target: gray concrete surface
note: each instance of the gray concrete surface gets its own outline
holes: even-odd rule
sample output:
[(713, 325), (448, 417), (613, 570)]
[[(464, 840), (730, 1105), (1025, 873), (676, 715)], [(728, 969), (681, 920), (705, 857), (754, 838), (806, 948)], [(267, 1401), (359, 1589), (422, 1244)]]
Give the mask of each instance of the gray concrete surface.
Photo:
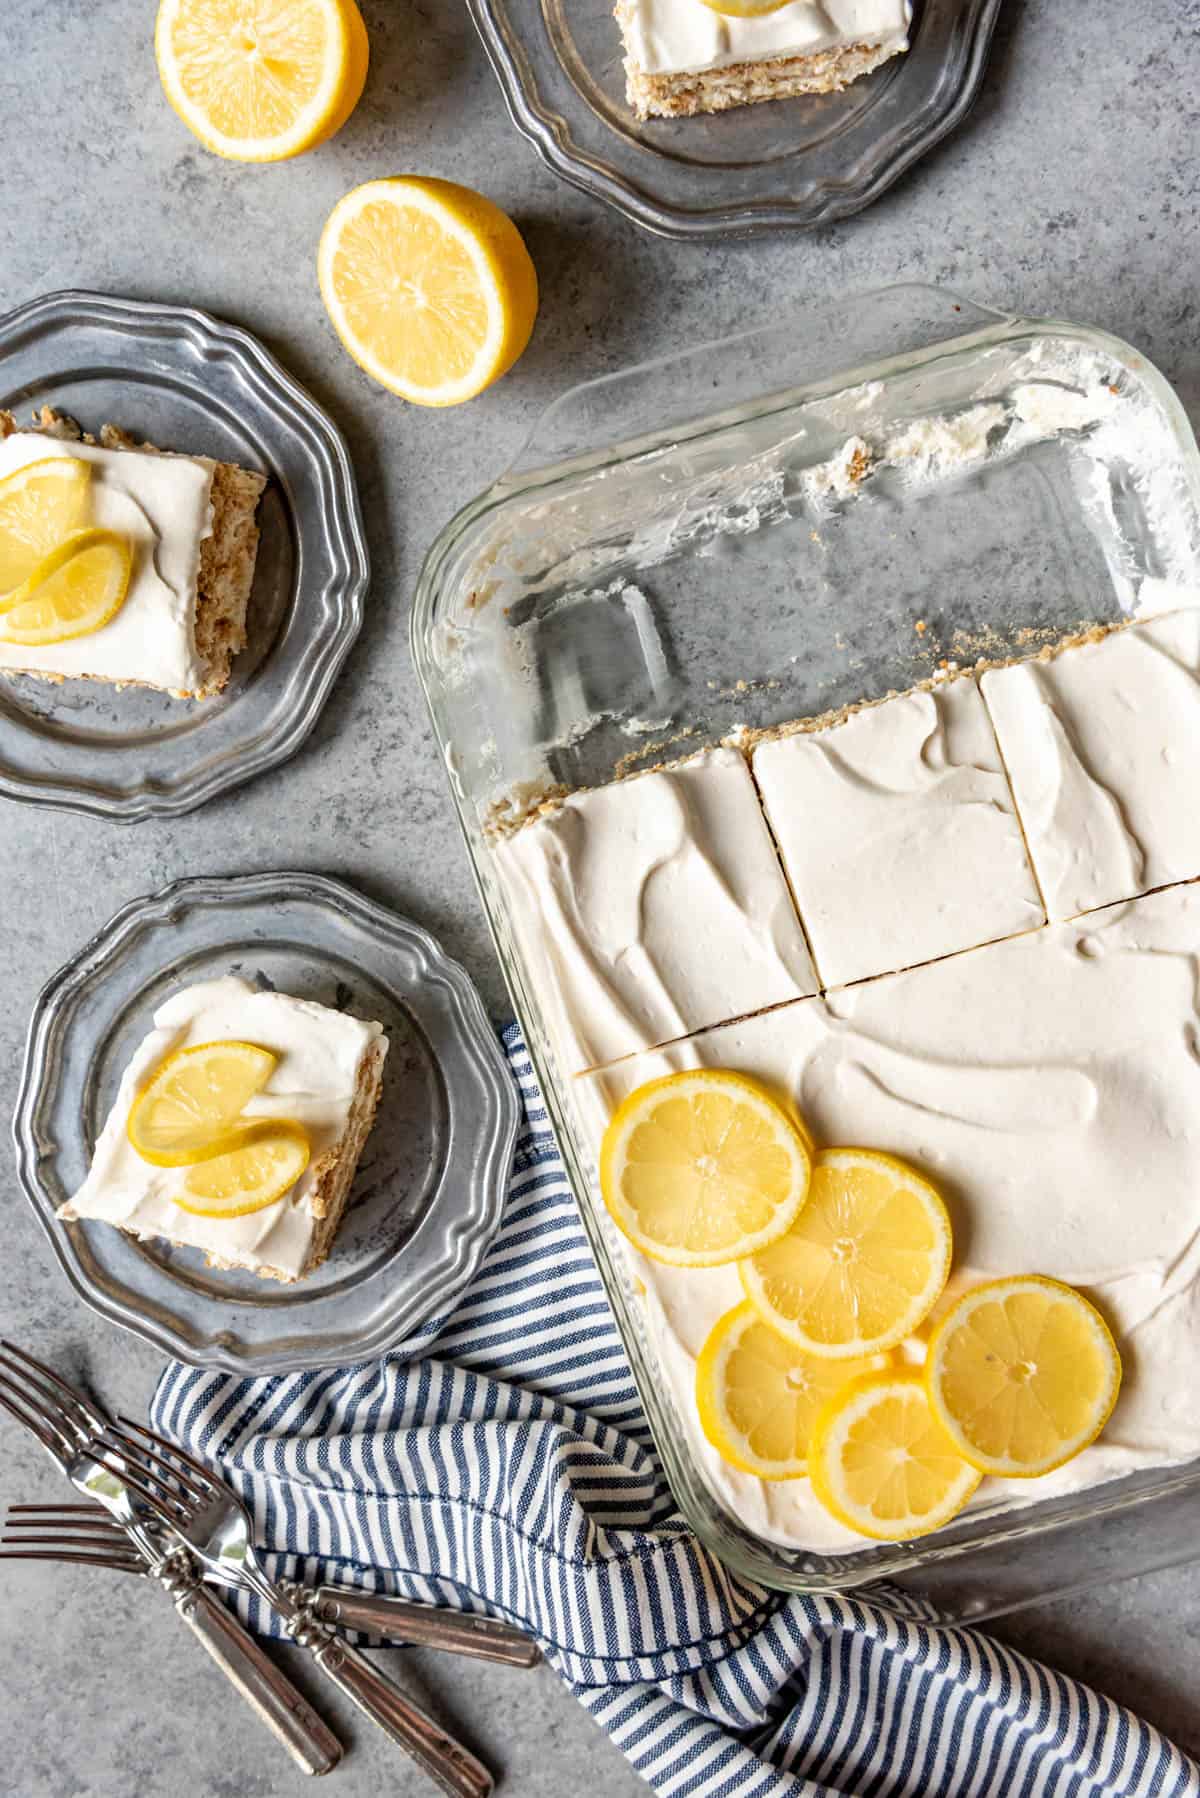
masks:
[[(299, 163), (260, 169), (223, 164), (193, 143), (165, 105), (153, 70), (151, 0), (30, 0), (5, 10), (0, 101), (6, 124), (0, 177), (0, 308), (67, 284), (199, 304), (257, 330), (347, 429), (359, 473), (376, 571), (367, 628), (313, 739), (284, 773), (178, 823), (121, 828), (0, 804), (0, 1117), (11, 1113), (29, 1004), (42, 980), (125, 900), (180, 874), (289, 864), (343, 873), (433, 928), (473, 970), (498, 1016), (504, 1001), (405, 649), (408, 596), (423, 553), (443, 520), (502, 467), (539, 411), (568, 382), (784, 314), (806, 299), (912, 277), (943, 282), (981, 299), (1097, 324), (1133, 339), (1168, 373), (1200, 423), (1200, 175), (1200, 9), (1194, 0), (1135, 7), (1118, 0), (1007, 0), (984, 94), (970, 122), (869, 213), (818, 235), (696, 249), (656, 242), (551, 178), (512, 129), (466, 17), (454, 0), (364, 0), (373, 62), (363, 103), (339, 138)], [(275, 1798), (302, 1786), (150, 1593), (128, 1582), (25, 1568), (0, 1583), (0, 1792), (15, 1798)], [(482, 186), (520, 221), (540, 271), (543, 311), (532, 346), (514, 373), (469, 407), (443, 414), (410, 410), (369, 383), (341, 352), (321, 312), (312, 260), (320, 227), (336, 198), (366, 177), (416, 169)], [(1194, 1751), (1200, 1744), (1200, 1567), (1113, 1588), (1006, 1623), (1000, 1634), (1132, 1704)], [(508, 1791), (536, 1795), (584, 1787), (621, 1798), (645, 1789), (549, 1672), (521, 1679), (413, 1655), (403, 1671), (504, 1772)], [(76, 1305), (12, 1182), (8, 1137), (0, 1140), (3, 1217), (0, 1322), (43, 1355), (86, 1370), (114, 1403), (143, 1407), (156, 1374), (156, 1356)], [(427, 1791), (397, 1754), (339, 1713), (355, 1748), (334, 1789), (348, 1798), (384, 1790)], [(31, 1447), (0, 1430), (0, 1503), (55, 1492), (53, 1475)]]

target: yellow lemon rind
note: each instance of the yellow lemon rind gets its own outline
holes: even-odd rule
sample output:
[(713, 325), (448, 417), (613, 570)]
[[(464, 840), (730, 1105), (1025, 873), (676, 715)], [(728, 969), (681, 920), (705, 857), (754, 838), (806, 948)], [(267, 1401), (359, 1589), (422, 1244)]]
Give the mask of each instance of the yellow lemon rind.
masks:
[[(1082, 1293), (1068, 1284), (1044, 1275), (1019, 1275), (984, 1282), (969, 1289), (953, 1304), (931, 1333), (922, 1372), (933, 1410), (961, 1456), (984, 1475), (1017, 1480), (1039, 1478), (1067, 1464), (1097, 1440), (1109, 1421), (1120, 1392), (1124, 1366), (1114, 1336), (1102, 1314)], [(1008, 1459), (989, 1458), (972, 1445), (946, 1405), (937, 1380), (939, 1353), (951, 1327), (964, 1311), (973, 1309), (983, 1297), (1030, 1286), (1059, 1292), (1086, 1313), (1099, 1341), (1111, 1357), (1112, 1380), (1097, 1414), (1096, 1426), (1057, 1457), (1046, 1459), (1033, 1466)]]
[(52, 473), (72, 493), (76, 503), (67, 510), (65, 528), (61, 519), (57, 520), (46, 549), (41, 556), (35, 554), (25, 577), (0, 593), (0, 615), (7, 611), (24, 597), (29, 585), (29, 580), (56, 541), (83, 529), (91, 480), (91, 465), (80, 457), (48, 456), (19, 467), (0, 479), (0, 534), (11, 534), (11, 527), (7, 532), (4, 523), (5, 502), (15, 497), (34, 480)]
[[(699, 1268), (728, 1265), (777, 1240), (789, 1228), (806, 1201), (814, 1161), (806, 1132), (798, 1128), (795, 1120), (764, 1086), (747, 1076), (729, 1070), (693, 1069), (659, 1077), (635, 1089), (618, 1105), (603, 1135), (599, 1159), (601, 1192), (608, 1213), (621, 1233), (650, 1259), (668, 1265)], [(763, 1112), (768, 1113), (804, 1168), (804, 1176), (792, 1204), (781, 1206), (768, 1227), (756, 1235), (751, 1246), (746, 1238), (731, 1248), (712, 1253), (671, 1250), (640, 1232), (619, 1195), (620, 1152), (630, 1131), (648, 1110), (652, 1098), (671, 1090), (681, 1091), (690, 1084), (733, 1088)]]
[(953, 1231), (947, 1206), (937, 1188), (911, 1165), (884, 1151), (845, 1145), (819, 1151), (813, 1161), (814, 1168), (836, 1156), (851, 1156), (882, 1164), (901, 1175), (905, 1184), (923, 1192), (931, 1214), (939, 1219), (943, 1242), (943, 1254), (931, 1266), (930, 1281), (908, 1310), (893, 1327), (871, 1339), (852, 1339), (843, 1344), (829, 1345), (812, 1338), (800, 1326), (780, 1313), (768, 1300), (750, 1256), (739, 1263), (738, 1272), (744, 1292), (765, 1322), (797, 1347), (821, 1359), (852, 1359), (891, 1351), (919, 1328), (939, 1300), (949, 1277), (953, 1255)]
[[(89, 528), (71, 533), (44, 556), (20, 587), (6, 597), (0, 612), (0, 640), (10, 645), (31, 648), (54, 646), (98, 633), (118, 614), (127, 599), (133, 564), (133, 544), (118, 532), (99, 528)], [(37, 605), (47, 583), (78, 557), (100, 547), (110, 550), (113, 564), (108, 591), (82, 624), (60, 629), (22, 625), (19, 615), (24, 608)]]
[(928, 1394), (919, 1371), (887, 1371), (861, 1377), (835, 1396), (816, 1419), (809, 1457), (809, 1475), (814, 1493), (829, 1513), (848, 1530), (872, 1540), (892, 1542), (912, 1540), (943, 1528), (958, 1516), (980, 1485), (983, 1475), (964, 1461), (963, 1475), (942, 1507), (908, 1528), (882, 1527), (875, 1520), (843, 1505), (830, 1479), (827, 1464), (831, 1447), (835, 1445), (837, 1429), (847, 1414), (864, 1397), (901, 1387), (919, 1392), (928, 1404)]

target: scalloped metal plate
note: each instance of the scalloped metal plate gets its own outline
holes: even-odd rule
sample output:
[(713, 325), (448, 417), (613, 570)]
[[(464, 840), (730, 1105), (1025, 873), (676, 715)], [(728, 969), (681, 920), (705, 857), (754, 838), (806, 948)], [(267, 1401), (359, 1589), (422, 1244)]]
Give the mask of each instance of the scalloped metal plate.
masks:
[[(499, 1044), (471, 980), (426, 931), (332, 879), (302, 872), (184, 879), (129, 904), (45, 985), (31, 1019), (14, 1128), (18, 1177), (72, 1286), (90, 1308), (187, 1363), (255, 1375), (337, 1365), (378, 1356), (452, 1301), (474, 1273), (500, 1219), (518, 1123), (519, 1101)], [(82, 1181), (123, 1070), (158, 1006), (179, 985), (230, 972), (382, 1022), (390, 1038), (383, 1099), (333, 1251), (325, 1265), (294, 1286), (208, 1268), (199, 1252), (132, 1238), (99, 1222), (61, 1224), (55, 1210)]]
[(128, 822), (183, 813), (289, 759), (312, 729), (362, 623), (369, 565), (354, 475), (343, 438), (328, 416), (251, 334), (197, 310), (67, 290), (37, 299), (0, 319), (0, 404), (25, 424), (44, 404), (70, 415), (91, 432), (110, 422), (155, 445), (235, 461), (270, 477), (260, 508), (261, 538), (249, 618), (250, 639), (223, 694), (203, 703), (179, 701), (153, 692), (75, 680), (58, 685), (12, 676), (0, 679), (0, 795)]
[(826, 224), (865, 208), (966, 116), (978, 92), (1001, 0), (915, 0), (909, 51), (838, 94), (808, 96), (742, 107), (717, 115), (637, 122), (626, 104), (621, 38), (609, 5), (578, 6), (567, 0), (466, 0), (515, 124), (554, 172), (652, 232), (684, 241)]

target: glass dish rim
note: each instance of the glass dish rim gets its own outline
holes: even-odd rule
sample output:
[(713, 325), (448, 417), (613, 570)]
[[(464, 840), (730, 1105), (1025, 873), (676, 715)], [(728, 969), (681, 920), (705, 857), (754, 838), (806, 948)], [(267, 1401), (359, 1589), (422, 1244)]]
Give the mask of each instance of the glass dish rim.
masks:
[[(188, 1365), (253, 1377), (334, 1367), (384, 1354), (404, 1336), (450, 1306), (475, 1273), (501, 1219), (522, 1108), (501, 1045), (472, 978), (429, 931), (337, 877), (302, 870), (281, 869), (254, 873), (185, 876), (127, 902), (45, 981), (30, 1014), (12, 1129), (17, 1183), (31, 1206), (73, 1291), (88, 1309)], [(88, 990), (107, 980), (135, 939), (169, 930), (183, 909), (224, 909), (232, 900), (253, 903), (300, 900), (349, 918), (382, 945), (402, 948), (417, 964), (420, 979), (440, 988), (457, 1046), (482, 1090), (483, 1105), (474, 1138), (475, 1163), (462, 1213), (442, 1219), (437, 1234), (442, 1251), (422, 1289), (389, 1307), (371, 1330), (357, 1335), (344, 1330), (333, 1343), (314, 1334), (312, 1349), (283, 1352), (270, 1342), (231, 1347), (221, 1329), (178, 1316), (168, 1317), (154, 1297), (122, 1285), (112, 1292), (92, 1281), (37, 1174), (49, 1139), (46, 1128), (55, 1104), (55, 1048)], [(423, 1222), (433, 1219), (453, 1172), (449, 1161), (442, 1169)], [(449, 1079), (445, 1081), (451, 1131), (462, 1132)]]
[(336, 628), (317, 644), (294, 704), (282, 709), (272, 728), (247, 747), (235, 748), (193, 775), (186, 772), (167, 783), (150, 771), (137, 786), (84, 786), (67, 778), (36, 779), (0, 768), (0, 797), (126, 824), (187, 813), (289, 761), (312, 732), (363, 625), (371, 568), (356, 479), (345, 437), (330, 415), (251, 331), (194, 306), (125, 297), (82, 288), (66, 288), (33, 297), (0, 317), (0, 345), (77, 321), (135, 339), (181, 335), (206, 359), (230, 359), (263, 399), (266, 409), (282, 418), (305, 444), (327, 499), (319, 524), (337, 559)]
[(501, 91), (511, 121), (550, 171), (577, 189), (605, 202), (626, 219), (655, 235), (694, 243), (730, 235), (744, 237), (774, 230), (813, 229), (852, 215), (874, 202), (933, 147), (962, 123), (978, 97), (1002, 0), (964, 0), (961, 52), (955, 81), (939, 107), (927, 106), (928, 121), (921, 130), (891, 134), (899, 143), (890, 161), (892, 139), (877, 146), (875, 156), (859, 164), (859, 183), (830, 179), (816, 181), (798, 200), (721, 203), (704, 209), (688, 208), (647, 195), (610, 163), (574, 143), (568, 120), (550, 107), (539, 88), (526, 44), (516, 40), (508, 21), (499, 16), (503, 0), (467, 0), (467, 7)]
[[(966, 1518), (928, 1538), (900, 1544), (871, 1544), (840, 1559), (808, 1552), (808, 1563), (836, 1570), (810, 1572), (784, 1568), (769, 1555), (793, 1551), (747, 1532), (750, 1547), (708, 1522), (704, 1502), (696, 1502), (691, 1451), (659, 1396), (650, 1368), (643, 1364), (636, 1329), (591, 1196), (592, 1180), (576, 1152), (575, 1136), (550, 1065), (543, 1055), (539, 1029), (529, 1029), (525, 980), (489, 894), (490, 873), (452, 778), (455, 809), (487, 924), (559, 1144), (580, 1213), (672, 1491), (694, 1532), (733, 1572), (770, 1588), (822, 1595), (915, 1573), (922, 1566), (952, 1562), (1013, 1541), (1027, 1540), (1142, 1506), (1200, 1485), (1200, 1460), (1166, 1465), (1061, 1496)], [(565, 458), (558, 464), (507, 471), (451, 519), (430, 547), (418, 578), (410, 618), (410, 645), (440, 752), (451, 767), (436, 702), (439, 676), (425, 649), (436, 619), (442, 572), (458, 547), (486, 515), (581, 474), (605, 469), (684, 440), (693, 447), (705, 435), (800, 404), (819, 390), (849, 388), (869, 378), (885, 379), (940, 354), (973, 351), (1032, 333), (1057, 332), (1137, 364), (1140, 377), (1164, 412), (1200, 501), (1200, 451), (1183, 405), (1169, 381), (1136, 347), (1106, 331), (1065, 320), (999, 312), (929, 283), (894, 283), (854, 297), (864, 300), (919, 290), (962, 305), (991, 321), (978, 330), (838, 370), (835, 377), (764, 393), (713, 413)], [(647, 373), (754, 338), (773, 339), (784, 328), (777, 324), (614, 372), (569, 389), (541, 412), (517, 457), (522, 459), (554, 411), (599, 388), (640, 381)]]

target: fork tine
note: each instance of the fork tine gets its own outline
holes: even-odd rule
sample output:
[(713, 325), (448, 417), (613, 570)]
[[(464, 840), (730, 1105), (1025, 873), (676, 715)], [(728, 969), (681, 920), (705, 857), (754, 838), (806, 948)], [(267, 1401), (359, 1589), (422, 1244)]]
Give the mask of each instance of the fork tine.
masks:
[[(136, 1493), (158, 1518), (174, 1529), (191, 1514), (180, 1496), (166, 1489), (165, 1494), (155, 1491), (128, 1469), (125, 1450), (97, 1441), (92, 1444), (93, 1458), (132, 1492)], [(171, 1510), (168, 1500), (172, 1501), (176, 1509)], [(139, 1466), (138, 1473), (149, 1472)]]
[[(99, 1439), (130, 1459), (133, 1466), (144, 1480), (151, 1480), (190, 1515), (196, 1508), (196, 1500), (205, 1498), (204, 1492), (197, 1492), (166, 1457), (134, 1440), (128, 1432), (112, 1424)], [(164, 1467), (176, 1485), (167, 1482), (166, 1474), (158, 1473), (158, 1467)]]
[(142, 1572), (142, 1564), (134, 1558), (113, 1555), (85, 1554), (42, 1549), (32, 1550), (0, 1548), (0, 1560), (50, 1561), (133, 1572)]
[(44, 1416), (18, 1388), (10, 1387), (0, 1376), (0, 1407), (16, 1421), (32, 1433), (60, 1465), (74, 1453), (75, 1445), (53, 1427), (50, 1419)]
[[(165, 1455), (137, 1441), (127, 1428), (111, 1426), (105, 1432), (105, 1440), (120, 1444), (122, 1448), (134, 1456), (136, 1465), (142, 1466), (148, 1477), (152, 1473), (161, 1483), (166, 1484), (156, 1467), (162, 1466), (183, 1491), (172, 1494), (178, 1498), (202, 1502), (208, 1499), (209, 1491), (183, 1472)], [(194, 1510), (194, 1502), (188, 1508)]]
[(113, 1537), (105, 1533), (98, 1535), (94, 1533), (74, 1534), (52, 1531), (44, 1533), (24, 1531), (16, 1534), (0, 1534), (0, 1542), (3, 1546), (21, 1548), (32, 1546), (57, 1547), (128, 1553), (127, 1540), (121, 1536)]
[(94, 1518), (77, 1514), (64, 1514), (50, 1508), (42, 1510), (31, 1508), (29, 1512), (15, 1514), (10, 1510), (4, 1520), (3, 1527), (6, 1531), (56, 1528), (60, 1530), (110, 1536), (118, 1540), (126, 1540), (124, 1528), (102, 1515)]
[(103, 1414), (85, 1396), (47, 1365), (5, 1338), (0, 1338), (0, 1352), (37, 1374), (60, 1395), (60, 1399), (69, 1404), (80, 1420), (79, 1427), (85, 1430), (100, 1427), (103, 1421)]
[(129, 1418), (123, 1414), (118, 1414), (118, 1422), (127, 1430), (143, 1436), (200, 1476), (200, 1489), (198, 1496), (206, 1498), (221, 1490), (221, 1482), (210, 1467), (180, 1447), (170, 1439)]
[[(91, 1515), (102, 1521), (106, 1521), (106, 1515), (98, 1504), (91, 1500), (79, 1503), (47, 1504), (12, 1504), (7, 1507), (9, 1519), (22, 1514), (56, 1515), (62, 1517), (68, 1516)], [(120, 1528), (114, 1524), (110, 1527)]]

